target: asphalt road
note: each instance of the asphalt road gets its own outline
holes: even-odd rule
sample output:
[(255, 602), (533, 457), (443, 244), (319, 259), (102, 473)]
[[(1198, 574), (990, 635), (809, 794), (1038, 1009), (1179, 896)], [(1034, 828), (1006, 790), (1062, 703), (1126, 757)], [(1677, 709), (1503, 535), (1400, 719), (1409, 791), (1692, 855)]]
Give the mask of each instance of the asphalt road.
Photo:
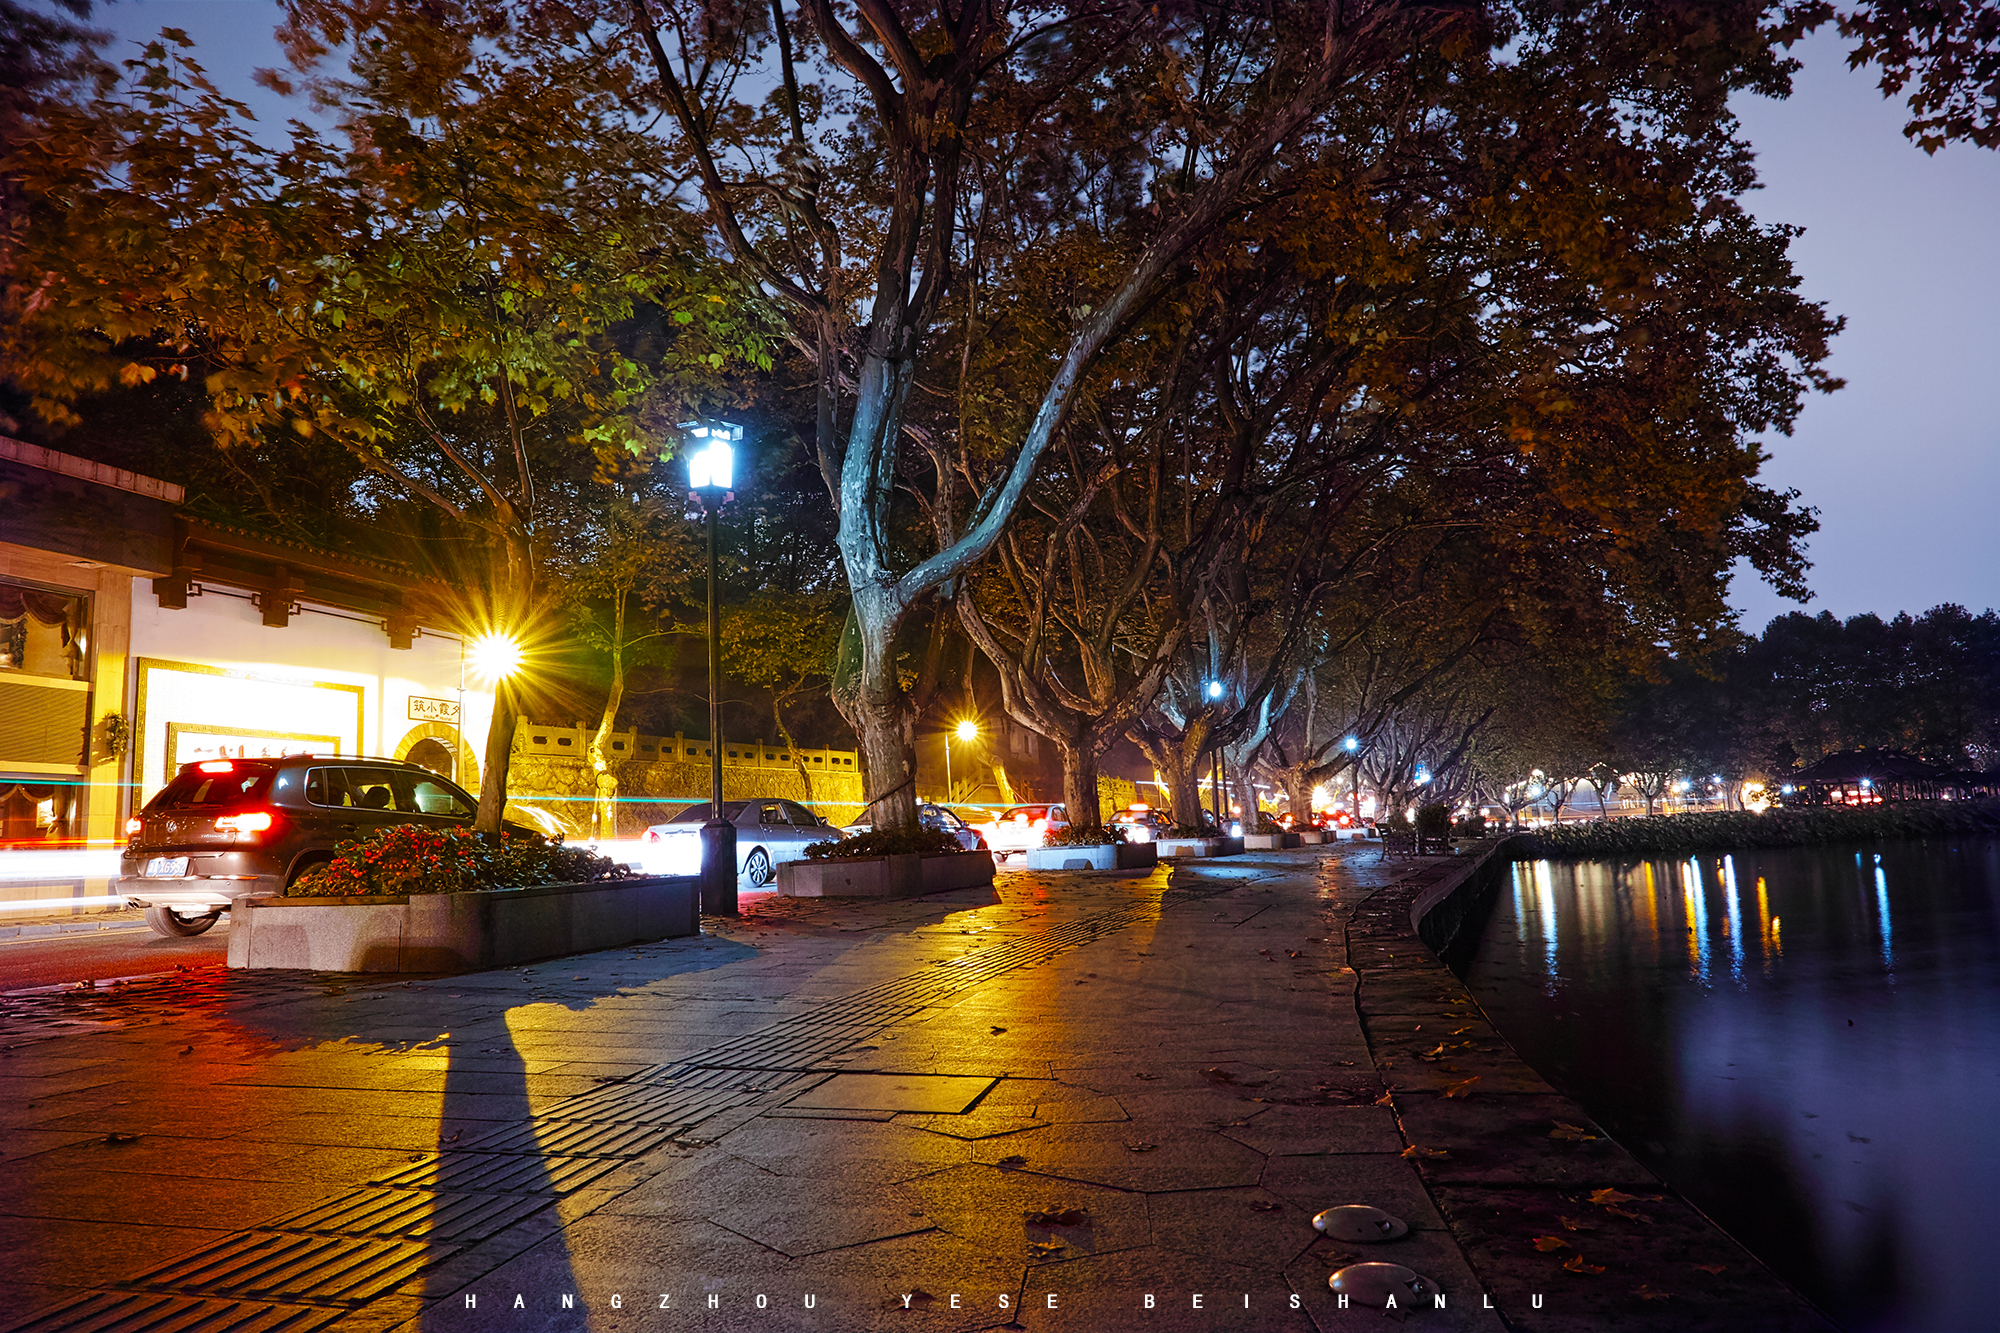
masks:
[(136, 929), (114, 929), (0, 940), (0, 993), (73, 983), (82, 980), (102, 980), (173, 971), (176, 966), (211, 965), (225, 960), (228, 936), (227, 918), (202, 935), (182, 938), (162, 937), (141, 926)]

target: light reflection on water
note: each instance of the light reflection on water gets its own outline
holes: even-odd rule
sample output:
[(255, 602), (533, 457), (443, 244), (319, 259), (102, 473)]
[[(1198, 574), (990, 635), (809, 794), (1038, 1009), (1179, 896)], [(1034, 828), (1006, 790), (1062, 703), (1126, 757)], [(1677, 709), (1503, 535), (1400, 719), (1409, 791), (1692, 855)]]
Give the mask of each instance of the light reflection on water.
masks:
[(2000, 1307), (1985, 1280), (2000, 1242), (2000, 1144), (1989, 1121), (2000, 1090), (2000, 839), (1890, 845), (1886, 851), (1795, 849), (1636, 864), (1516, 864), (1464, 974), (1470, 989), (1527, 1060), (1588, 1109), (1632, 1151), (1852, 1330), (2000, 1330)]

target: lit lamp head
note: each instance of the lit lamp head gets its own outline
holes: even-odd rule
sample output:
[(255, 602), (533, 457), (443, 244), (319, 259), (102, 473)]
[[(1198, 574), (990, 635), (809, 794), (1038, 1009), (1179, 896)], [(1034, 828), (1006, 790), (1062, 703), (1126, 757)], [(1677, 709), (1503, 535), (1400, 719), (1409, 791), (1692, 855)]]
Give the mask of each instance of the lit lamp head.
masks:
[(514, 639), (498, 631), (490, 631), (466, 644), (467, 662), (477, 675), (495, 682), (511, 677), (520, 669), (524, 656), (522, 648)]
[(684, 427), (692, 447), (687, 457), (690, 490), (708, 503), (733, 491), (734, 447), (742, 438), (741, 426), (704, 423)]
[(969, 719), (958, 722), (955, 729), (956, 738), (964, 742), (976, 739), (978, 732), (976, 723)]
[(1223, 693), (1223, 684), (1219, 681), (1210, 681), (1207, 686), (1207, 695), (1212, 700), (1219, 700)]
[(1353, 736), (1348, 736), (1344, 742), (1344, 746), (1347, 751), (1352, 753), (1357, 751), (1359, 743), (1357, 737)]

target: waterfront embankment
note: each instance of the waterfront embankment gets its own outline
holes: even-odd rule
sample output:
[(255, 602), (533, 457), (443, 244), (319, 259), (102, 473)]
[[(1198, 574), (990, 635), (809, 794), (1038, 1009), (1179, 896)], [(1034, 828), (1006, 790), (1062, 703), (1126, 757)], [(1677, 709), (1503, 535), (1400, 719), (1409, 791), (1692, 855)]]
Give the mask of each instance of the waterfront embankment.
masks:
[(1877, 806), (1690, 813), (1564, 825), (1519, 835), (1508, 843), (1516, 860), (1606, 860), (1860, 842), (1876, 840), (2000, 834), (2000, 802), (1988, 801), (1889, 803)]

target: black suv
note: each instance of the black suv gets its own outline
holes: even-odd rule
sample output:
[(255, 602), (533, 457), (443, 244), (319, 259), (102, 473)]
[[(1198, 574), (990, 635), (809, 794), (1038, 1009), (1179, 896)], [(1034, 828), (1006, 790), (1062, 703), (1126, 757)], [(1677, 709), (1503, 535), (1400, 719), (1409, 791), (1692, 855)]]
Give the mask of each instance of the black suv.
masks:
[(131, 905), (145, 908), (148, 925), (162, 935), (190, 936), (211, 928), (234, 897), (253, 892), (280, 892), (311, 866), (331, 860), (335, 843), (393, 824), (467, 825), (476, 813), (476, 802), (457, 786), (421, 766), (392, 760), (310, 755), (268, 759), (211, 760), (186, 764), (131, 822), (116, 889)]

